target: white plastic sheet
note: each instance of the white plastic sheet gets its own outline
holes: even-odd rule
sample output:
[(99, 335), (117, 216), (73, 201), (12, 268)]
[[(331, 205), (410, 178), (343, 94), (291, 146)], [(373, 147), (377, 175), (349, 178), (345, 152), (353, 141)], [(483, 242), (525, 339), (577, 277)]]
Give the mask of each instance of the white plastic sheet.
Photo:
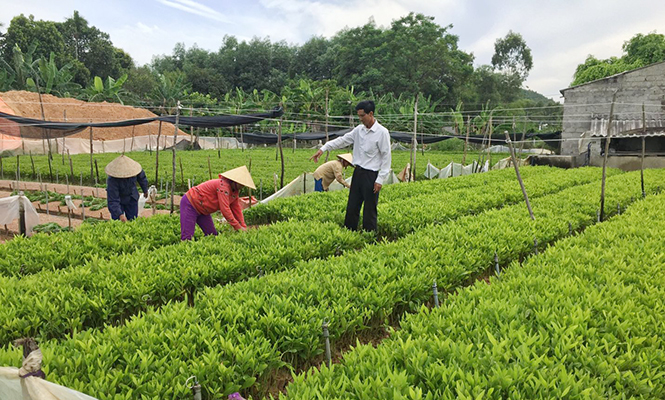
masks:
[(0, 199), (0, 225), (8, 224), (19, 218), (20, 212), (20, 203), (23, 204), (25, 212), (26, 235), (31, 235), (34, 226), (39, 225), (39, 215), (27, 197), (23, 196), (11, 196), (9, 197)]
[(96, 400), (95, 398), (73, 390), (36, 377), (19, 378), (19, 368), (11, 367), (0, 367), (0, 398), (3, 400)]
[(424, 175), (427, 179), (434, 179), (438, 178), (440, 171), (439, 169), (435, 167), (428, 161)]
[(74, 204), (72, 200), (71, 195), (66, 195), (65, 198), (65, 202), (69, 210), (76, 210), (77, 208), (75, 204)]

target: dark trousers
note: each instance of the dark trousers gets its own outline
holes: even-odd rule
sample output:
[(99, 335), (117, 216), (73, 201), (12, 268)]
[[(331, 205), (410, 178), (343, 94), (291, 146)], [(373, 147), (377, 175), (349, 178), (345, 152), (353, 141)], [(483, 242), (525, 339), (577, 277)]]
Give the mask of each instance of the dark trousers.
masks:
[[(130, 199), (125, 202), (121, 202), (120, 205), (121, 211), (124, 213), (127, 220), (132, 220), (138, 217), (138, 200)], [(113, 220), (119, 220), (120, 215), (116, 216), (111, 215)]]
[(367, 170), (359, 167), (355, 167), (354, 171), (347, 205), (345, 221), (345, 226), (349, 229), (354, 231), (358, 229), (359, 216), (361, 207), (363, 207), (363, 229), (367, 231), (377, 231), (377, 208), (379, 193), (374, 193), (374, 184), (378, 175), (378, 171)]

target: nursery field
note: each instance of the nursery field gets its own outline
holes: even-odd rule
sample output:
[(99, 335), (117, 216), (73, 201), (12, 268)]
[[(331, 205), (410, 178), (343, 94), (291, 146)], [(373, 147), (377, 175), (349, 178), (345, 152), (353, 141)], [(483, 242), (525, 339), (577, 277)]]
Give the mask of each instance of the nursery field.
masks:
[[(176, 191), (181, 192), (187, 189), (188, 179), (195, 184), (216, 177), (219, 173), (243, 165), (249, 166), (258, 189), (252, 194), (259, 197), (261, 188), (264, 198), (275, 192), (275, 186), (280, 189), (281, 162), (275, 148), (255, 148), (242, 150), (234, 149), (212, 150), (178, 151), (176, 161)], [(49, 170), (48, 156), (38, 155), (21, 155), (18, 160), (22, 180), (38, 180), (63, 183), (68, 179), (71, 183), (98, 184), (106, 186), (104, 167), (119, 155), (114, 153), (95, 154), (91, 178), (90, 156), (84, 154), (72, 155), (70, 164), (69, 157), (55, 154)], [(147, 175), (150, 184), (155, 184), (158, 189), (163, 190), (172, 179), (172, 152), (168, 150), (159, 152), (159, 174), (156, 176), (156, 152), (137, 152), (125, 153), (130, 157), (141, 164)], [(314, 171), (324, 158), (317, 164), (309, 160), (316, 150), (312, 149), (297, 149), (283, 148), (285, 166), (284, 179), (285, 185), (302, 173)], [(417, 157), (416, 169), (418, 178), (422, 179), (428, 160), (435, 166), (440, 168), (453, 161), (459, 163), (463, 160), (464, 153), (436, 151), (425, 151), (424, 155), (419, 151)], [(1, 158), (1, 179), (16, 179), (17, 156)], [(392, 169), (398, 174), (410, 161), (410, 151), (392, 151)], [(466, 159), (466, 164), (479, 160), (479, 152), (468, 152)], [(508, 154), (492, 154), (492, 163), (508, 156)], [(336, 155), (350, 150), (332, 152), (330, 160)], [(346, 172), (348, 177), (353, 172), (350, 167)], [(481, 157), (488, 157), (485, 152)]]
[[(642, 194), (639, 172), (607, 171), (605, 221), (598, 223), (601, 170), (596, 168), (565, 170), (546, 167), (522, 167), (521, 171), (536, 219), (530, 219), (512, 168), (454, 178), (384, 186), (379, 202), (377, 235), (342, 228), (347, 191), (309, 194), (275, 201), (244, 211), (249, 224), (259, 226), (241, 234), (222, 229), (219, 236), (179, 243), (177, 216), (162, 216), (125, 223), (113, 222), (90, 225), (75, 231), (17, 239), (0, 247), (0, 365), (21, 366), (22, 353), (8, 343), (24, 335), (38, 338), (48, 379), (101, 399), (191, 399), (191, 391), (185, 383), (190, 376), (198, 377), (204, 399), (224, 399), (236, 391), (246, 398), (329, 399), (549, 398), (612, 399), (665, 397), (665, 289), (662, 238), (665, 198), (660, 192), (665, 170), (645, 170), (645, 198)], [(251, 155), (255, 180), (272, 175), (267, 159), (274, 163), (274, 150), (255, 149), (232, 153), (239, 161)], [(203, 157), (195, 172), (207, 175), (207, 155), (220, 171), (232, 167), (214, 152), (179, 152), (179, 156)], [(296, 150), (290, 170), (295, 176), (310, 163), (311, 150)], [(434, 166), (461, 161), (461, 154), (425, 152)], [(326, 340), (321, 330), (327, 324), (334, 363), (326, 367)], [(408, 163), (408, 153), (393, 152), (393, 167)], [(76, 160), (72, 165), (90, 173), (86, 159)], [(147, 162), (148, 153), (134, 153), (138, 162)], [(432, 285), (437, 284), (438, 300), (433, 299)], [(196, 165), (192, 158), (182, 165)]]

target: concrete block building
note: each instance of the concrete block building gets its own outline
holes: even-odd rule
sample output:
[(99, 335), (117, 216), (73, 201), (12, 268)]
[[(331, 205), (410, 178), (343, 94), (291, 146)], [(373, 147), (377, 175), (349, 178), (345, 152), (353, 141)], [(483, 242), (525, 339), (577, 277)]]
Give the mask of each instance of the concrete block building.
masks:
[[(561, 90), (564, 100), (564, 106), (561, 155), (571, 158), (572, 165), (577, 166), (586, 164), (601, 165), (607, 133), (611, 136), (608, 162), (610, 166), (628, 170), (639, 169), (642, 149), (642, 137), (645, 136), (645, 168), (665, 167), (665, 61)], [(612, 99), (616, 91), (616, 98), (612, 125), (608, 127)], [(647, 127), (643, 127), (643, 104)]]

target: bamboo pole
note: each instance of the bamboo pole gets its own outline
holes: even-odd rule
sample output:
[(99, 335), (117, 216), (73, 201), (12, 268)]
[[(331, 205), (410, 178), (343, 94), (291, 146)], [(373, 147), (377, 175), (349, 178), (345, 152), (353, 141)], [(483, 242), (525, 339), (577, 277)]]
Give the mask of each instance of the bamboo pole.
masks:
[(180, 101), (177, 101), (176, 112), (175, 124), (174, 129), (174, 137), (172, 149), (172, 175), (171, 198), (170, 213), (173, 214), (174, 212), (174, 202), (176, 174), (176, 148), (178, 129), (180, 110), (181, 106)]
[(470, 116), (467, 116), (467, 125), (465, 141), (464, 148), (464, 153), (463, 157), (462, 164), (465, 165), (467, 152), (468, 143), (470, 131)]
[(519, 182), (530, 217), (533, 220), (535, 220), (535, 216), (534, 216), (524, 184), (519, 171), (519, 168), (516, 162), (514, 149), (508, 131), (505, 131), (506, 141), (509, 145), (510, 152), (512, 160), (515, 170), (517, 178)]
[(179, 164), (180, 168), (181, 178), (181, 184), (184, 185), (184, 172), (181, 157), (178, 157)]
[[(325, 104), (325, 126), (326, 144), (329, 140), (329, 126), (328, 128), (329, 122), (329, 90), (327, 87), (326, 91)], [(329, 151), (327, 151), (326, 154), (325, 162), (327, 162), (329, 158)]]
[(417, 147), (417, 125), (418, 107), (419, 93), (417, 93), (415, 98), (414, 109), (414, 117), (413, 136), (412, 143), (411, 158), (410, 181), (415, 181), (416, 172), (415, 170)]
[(161, 136), (162, 126), (162, 122), (160, 119), (158, 129), (157, 143), (156, 150), (156, 160), (155, 177), (155, 181), (156, 183), (159, 177), (159, 141)]
[(90, 129), (89, 139), (90, 145), (90, 179), (92, 184), (93, 178), (93, 151), (94, 153), (93, 144), (93, 129), (91, 126)]
[(70, 168), (70, 173), (72, 177), (72, 179), (74, 178), (73, 163), (69, 150), (67, 150), (67, 154), (69, 162)]
[(520, 147), (519, 154), (520, 160), (523, 151), (527, 126), (527, 122), (526, 115), (524, 117), (523, 125), (523, 129), (522, 136), (520, 142)]
[[(283, 116), (281, 116), (278, 122), (278, 146), (281, 162), (281, 168), (280, 185), (280, 189), (283, 188), (284, 184), (284, 161), (282, 145), (282, 128)], [(282, 106), (281, 103), (280, 106)]]
[(611, 137), (611, 130), (614, 114), (614, 109), (617, 93), (616, 89), (613, 94), (613, 97), (610, 110), (610, 114), (608, 123), (604, 157), (603, 159), (602, 176), (601, 189), (600, 210), (599, 219), (602, 223), (604, 219), (605, 188), (606, 180), (606, 167), (608, 156)]
[(645, 149), (646, 126), (645, 106), (643, 102), (642, 109), (642, 122), (643, 128), (641, 144), (642, 145), (641, 152), (641, 186), (642, 194), (643, 198), (646, 197), (644, 180), (644, 171)]
[(32, 174), (33, 180), (36, 176), (35, 165), (33, 157), (31, 151), (29, 152), (32, 168)]
[(487, 161), (488, 159), (490, 166), (491, 164), (491, 151), (492, 141), (491, 143), (493, 132), (493, 114), (494, 110), (490, 111), (489, 122), (488, 142), (487, 153)]

